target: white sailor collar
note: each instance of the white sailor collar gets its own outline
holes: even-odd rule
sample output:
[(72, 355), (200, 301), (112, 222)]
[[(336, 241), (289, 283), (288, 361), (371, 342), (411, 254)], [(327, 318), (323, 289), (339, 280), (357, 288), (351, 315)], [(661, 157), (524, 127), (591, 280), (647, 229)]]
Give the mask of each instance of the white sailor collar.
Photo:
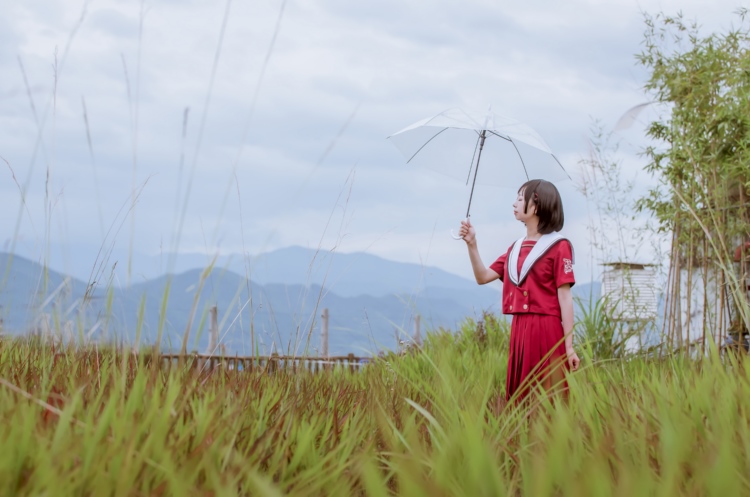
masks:
[(525, 237), (521, 238), (515, 242), (510, 252), (507, 265), (509, 278), (514, 285), (520, 286), (528, 275), (529, 272), (535, 263), (553, 246), (558, 242), (562, 240), (568, 240), (557, 232), (546, 234), (541, 236), (525, 259), (519, 275), (518, 265), (518, 261), (522, 244), (525, 240)]

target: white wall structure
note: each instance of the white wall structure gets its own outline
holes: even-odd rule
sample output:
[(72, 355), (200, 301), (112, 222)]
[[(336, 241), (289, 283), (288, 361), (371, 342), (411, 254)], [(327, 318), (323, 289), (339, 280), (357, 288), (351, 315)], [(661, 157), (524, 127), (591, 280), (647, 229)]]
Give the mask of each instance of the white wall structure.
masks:
[(717, 268), (694, 267), (691, 272), (684, 268), (680, 272), (680, 291), (679, 310), (682, 345), (685, 341), (694, 342), (702, 338), (705, 330), (707, 339), (710, 334), (715, 341), (725, 337), (730, 324), (729, 307), (727, 300), (730, 296), (722, 290), (722, 278), (721, 271)]
[(656, 317), (658, 302), (656, 287), (656, 271), (652, 265), (636, 263), (620, 262), (611, 262), (603, 265), (610, 268), (604, 272), (602, 278), (602, 296), (608, 298), (609, 304), (608, 308), (616, 319), (627, 321), (651, 320)]
[(606, 309), (611, 318), (626, 325), (624, 329), (629, 330), (635, 334), (626, 343), (626, 350), (635, 350), (640, 348), (644, 345), (643, 334), (649, 325), (656, 321), (658, 309), (658, 293), (656, 287), (656, 273), (654, 265), (619, 261), (607, 263), (603, 265), (608, 268), (602, 275), (602, 298), (606, 299)]

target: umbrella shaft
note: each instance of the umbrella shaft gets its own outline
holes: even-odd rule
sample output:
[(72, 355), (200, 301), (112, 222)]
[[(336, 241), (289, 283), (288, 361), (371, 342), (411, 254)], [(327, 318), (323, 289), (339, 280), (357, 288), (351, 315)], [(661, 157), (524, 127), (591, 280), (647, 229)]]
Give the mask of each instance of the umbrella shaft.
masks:
[(486, 136), (486, 130), (482, 130), (480, 137), (480, 141), (479, 148), (476, 165), (474, 169), (474, 176), (466, 215), (467, 220), (470, 216), (470, 209), (474, 190), (476, 182), (477, 174), (483, 148)]

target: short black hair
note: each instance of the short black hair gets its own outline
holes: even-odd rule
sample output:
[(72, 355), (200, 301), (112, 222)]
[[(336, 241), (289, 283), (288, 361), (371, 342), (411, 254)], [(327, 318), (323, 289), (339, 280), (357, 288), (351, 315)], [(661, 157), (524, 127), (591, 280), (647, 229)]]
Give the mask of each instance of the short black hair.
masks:
[(559, 193), (556, 187), (551, 182), (539, 179), (535, 179), (526, 182), (519, 188), (518, 193), (523, 192), (524, 198), (524, 212), (527, 213), (529, 203), (532, 199), (536, 207), (536, 213), (539, 218), (538, 232), (542, 234), (546, 234), (559, 231), (563, 228), (564, 222), (564, 215), (562, 201)]

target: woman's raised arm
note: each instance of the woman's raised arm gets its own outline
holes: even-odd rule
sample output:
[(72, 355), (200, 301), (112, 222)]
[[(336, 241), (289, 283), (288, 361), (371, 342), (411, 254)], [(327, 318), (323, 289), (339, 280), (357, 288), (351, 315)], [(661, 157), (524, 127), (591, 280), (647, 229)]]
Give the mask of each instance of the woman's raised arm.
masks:
[(476, 241), (476, 231), (468, 219), (461, 222), (461, 227), (458, 232), (463, 238), (467, 245), (470, 259), (475, 278), (478, 284), (483, 285), (498, 279), (499, 277), (498, 273), (484, 265), (479, 254)]

